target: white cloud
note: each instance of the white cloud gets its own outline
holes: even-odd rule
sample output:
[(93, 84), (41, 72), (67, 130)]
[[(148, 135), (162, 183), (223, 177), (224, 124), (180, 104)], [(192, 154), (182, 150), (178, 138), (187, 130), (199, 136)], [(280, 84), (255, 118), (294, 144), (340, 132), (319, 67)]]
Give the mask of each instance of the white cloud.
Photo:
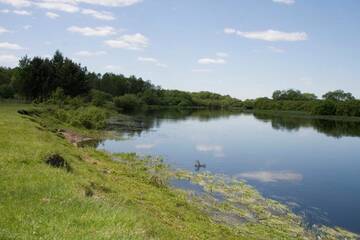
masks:
[(154, 58), (148, 57), (138, 57), (138, 61), (143, 62), (153, 63), (154, 64), (159, 67), (165, 68), (169, 67), (167, 65), (162, 63), (158, 60)]
[[(0, 9), (0, 13), (8, 14), (9, 13), (13, 13), (19, 15), (28, 15), (26, 16), (32, 15), (32, 13), (28, 11), (24, 10), (16, 10), (2, 9), (1, 11)], [(0, 1), (1, 3), (1, 0)]]
[(0, 0), (0, 3), (8, 4), (14, 7), (20, 8), (24, 7), (37, 6), (46, 9), (50, 9), (72, 13), (80, 11), (78, 5), (82, 3), (88, 4), (105, 6), (110, 7), (125, 7), (133, 5), (142, 2), (142, 0)]
[(221, 58), (202, 58), (198, 60), (198, 63), (201, 64), (225, 64), (226, 62), (227, 61)]
[(0, 34), (9, 32), (9, 30), (1, 26), (0, 27)]
[(23, 49), (20, 45), (12, 43), (6, 42), (0, 42), (0, 49), (16, 50), (20, 50)]
[(140, 50), (145, 48), (148, 47), (149, 43), (149, 42), (148, 38), (143, 35), (139, 33), (135, 33), (137, 34), (129, 35), (124, 35), (117, 39), (105, 41), (105, 44), (113, 48), (119, 48), (133, 50)]
[(223, 146), (219, 145), (218, 145), (200, 144), (198, 145), (196, 145), (196, 150), (200, 152), (204, 152), (208, 153), (208, 152), (212, 153), (215, 157), (224, 157), (225, 155), (223, 151)]
[(290, 5), (295, 4), (295, 0), (272, 0), (273, 2), (283, 4)]
[(225, 58), (229, 56), (229, 54), (224, 52), (217, 52), (216, 55), (217, 56), (221, 58)]
[(55, 19), (59, 17), (59, 15), (53, 12), (46, 12), (46, 16), (52, 19)]
[(225, 28), (224, 31), (224, 33), (229, 34), (235, 34), (236, 33), (236, 29), (230, 28)]
[(272, 182), (286, 181), (289, 182), (298, 181), (302, 181), (303, 177), (301, 174), (287, 171), (271, 172), (273, 171), (257, 171), (253, 172), (248, 172), (242, 173), (237, 175), (237, 177), (247, 179), (254, 180), (267, 183)]
[(18, 61), (18, 58), (14, 55), (5, 54), (1, 54), (0, 57), (0, 63), (14, 63)]
[(98, 56), (105, 55), (108, 53), (104, 51), (97, 51), (93, 52), (89, 51), (80, 51), (75, 54), (78, 56), (87, 57)]
[(18, 15), (30, 16), (32, 13), (28, 11), (24, 10), (15, 10), (12, 12)]
[(143, 0), (75, 0), (76, 2), (83, 3), (98, 5), (108, 6), (113, 7), (124, 7), (133, 5), (137, 3), (139, 3)]
[(13, 6), (14, 7), (29, 7), (31, 5), (31, 1), (25, 0), (0, 0), (0, 3), (8, 4)]
[(138, 61), (147, 62), (156, 63), (159, 61), (157, 59), (148, 57), (140, 57), (139, 56)]
[(114, 28), (108, 26), (100, 27), (94, 27), (96, 28), (88, 27), (84, 27), (72, 26), (67, 29), (67, 30), (71, 32), (78, 33), (85, 36), (106, 36), (113, 35), (116, 33), (114, 29)]
[(197, 73), (207, 73), (212, 72), (212, 69), (192, 69), (192, 72)]
[(285, 51), (286, 50), (277, 47), (271, 46), (269, 46), (268, 49), (273, 52), (278, 53), (284, 53)]
[(98, 11), (91, 9), (84, 9), (80, 12), (85, 15), (89, 15), (97, 19), (111, 21), (109, 20), (114, 20), (115, 18), (112, 14), (112, 13), (104, 11)]
[(155, 144), (139, 144), (134, 146), (136, 147), (134, 148), (141, 149), (151, 149), (155, 147)]
[(267, 41), (275, 42), (276, 41), (304, 41), (308, 39), (308, 37), (307, 33), (303, 32), (284, 32), (270, 29), (265, 31), (244, 32), (233, 29), (231, 31), (227, 30), (229, 28), (227, 28), (223, 31), (227, 34), (236, 34), (236, 35), (250, 39), (262, 40)]
[(67, 2), (61, 2), (49, 1), (45, 1), (43, 2), (39, 2), (33, 3), (40, 8), (52, 10), (68, 12), (69, 13), (74, 13), (79, 11), (79, 7), (74, 4), (70, 4), (72, 3), (71, 1)]

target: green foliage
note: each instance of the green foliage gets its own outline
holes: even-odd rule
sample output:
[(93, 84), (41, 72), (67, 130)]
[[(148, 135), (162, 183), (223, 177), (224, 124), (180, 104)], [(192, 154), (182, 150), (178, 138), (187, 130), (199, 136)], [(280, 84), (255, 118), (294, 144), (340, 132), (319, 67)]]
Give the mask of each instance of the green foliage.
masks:
[[(1, 211), (0, 224), (0, 239), (127, 239), (131, 240), (156, 239), (255, 239), (251, 235), (245, 236), (235, 229), (213, 221), (205, 212), (201, 211), (196, 201), (189, 203), (186, 193), (170, 188), (160, 188), (151, 183), (150, 179), (152, 175), (148, 172), (151, 168), (143, 163), (137, 156), (129, 154), (122, 154), (118, 161), (114, 161), (115, 156), (90, 148), (77, 148), (55, 134), (45, 130), (17, 113), (17, 109), (22, 109), (30, 106), (1, 105), (0, 117), (1, 121), (0, 128), (0, 207)], [(60, 169), (51, 167), (43, 162), (44, 158), (52, 153), (58, 153), (71, 165), (72, 173)]]
[(332, 101), (328, 101), (328, 100), (326, 101), (322, 101), (322, 102), (313, 108), (312, 114), (317, 115), (335, 115), (336, 113), (336, 104)]
[(360, 117), (360, 101), (358, 100), (351, 100), (349, 101), (344, 102), (342, 101), (337, 103), (336, 106), (336, 115), (341, 116), (353, 116)]
[(48, 101), (48, 103), (54, 104), (63, 105), (67, 97), (66, 96), (63, 89), (59, 87), (51, 94), (51, 95)]
[(288, 89), (290, 90), (277, 90), (273, 92), (272, 98), (275, 100), (293, 100), (297, 101), (302, 100), (316, 100), (317, 98), (318, 97), (314, 94), (310, 93), (302, 93), (301, 91), (292, 89)]
[(314, 94), (312, 93), (303, 93), (302, 95), (304, 98), (304, 100), (317, 100), (318, 97)]
[(112, 73), (106, 73), (101, 77), (92, 73), (89, 77), (89, 80), (92, 88), (111, 94), (113, 96), (120, 96), (126, 94), (135, 94), (142, 93), (150, 89), (156, 89), (149, 81), (145, 81), (140, 78), (136, 78), (135, 76), (126, 77), (121, 74), (117, 75)]
[(89, 106), (87, 107), (83, 107), (71, 109), (61, 108), (56, 108), (52, 109), (48, 112), (44, 112), (43, 114), (48, 115), (62, 122), (76, 127), (88, 129), (104, 129), (106, 126), (106, 121), (108, 117), (108, 113), (103, 109), (93, 106)]
[(80, 108), (75, 111), (78, 111), (73, 114), (75, 115), (72, 120), (72, 125), (77, 126), (85, 127), (87, 129), (102, 129), (106, 127), (106, 122), (107, 116), (106, 112), (102, 109), (95, 107), (90, 107)]
[(0, 85), (6, 85), (10, 84), (12, 75), (12, 69), (8, 68), (0, 67)]
[(38, 57), (31, 58), (25, 57), (20, 61), (19, 68), (19, 77), (15, 80), (14, 85), (19, 93), (21, 95), (30, 100), (38, 99), (42, 101), (47, 99), (58, 88), (63, 88), (64, 94), (73, 97), (85, 94), (89, 91), (89, 86), (86, 77), (86, 68), (82, 68), (81, 65), (75, 63), (71, 60), (62, 56), (60, 52), (57, 51), (52, 59), (45, 59)]
[(125, 94), (125, 95), (117, 97), (114, 98), (114, 103), (117, 108), (120, 108), (126, 111), (131, 111), (139, 108), (142, 104), (142, 102), (136, 95), (132, 94)]
[(112, 96), (109, 94), (98, 90), (92, 89), (90, 93), (91, 99), (92, 104), (96, 106), (104, 106), (106, 102), (111, 101), (112, 101)]
[(9, 99), (9, 98), (13, 98), (15, 94), (15, 92), (13, 88), (9, 85), (3, 84), (5, 85), (0, 85), (0, 98)]
[(160, 93), (161, 92), (155, 89), (147, 89), (141, 94), (141, 98), (144, 103), (148, 105), (161, 105)]
[(331, 91), (327, 93), (322, 96), (325, 100), (340, 101), (348, 101), (353, 100), (355, 99), (351, 93), (347, 93), (342, 90), (334, 90), (336, 91)]
[(359, 116), (359, 104), (352, 95), (341, 90), (332, 91), (323, 95), (324, 99), (334, 103), (320, 101), (314, 93), (303, 93), (298, 90), (291, 89), (274, 91), (272, 98), (260, 98), (242, 101), (227, 95), (222, 95), (205, 91), (199, 92), (190, 92), (175, 90), (166, 90), (154, 85), (150, 82), (134, 76), (127, 77), (121, 74), (107, 73), (103, 75), (90, 72), (79, 64), (73, 62), (57, 51), (51, 59), (37, 57), (31, 58), (25, 57), (19, 62), (19, 66), (13, 69), (0, 67), (0, 98), (11, 98), (19, 96), (35, 102), (41, 102), (45, 101), (63, 106), (68, 105), (78, 108), (91, 102), (94, 106), (113, 106), (109, 102), (113, 101), (116, 107), (128, 111), (137, 109), (144, 105), (165, 107), (223, 109), (240, 108), (250, 110), (254, 109), (265, 110), (294, 111), (300, 111), (312, 114), (335, 114), (339, 116)]

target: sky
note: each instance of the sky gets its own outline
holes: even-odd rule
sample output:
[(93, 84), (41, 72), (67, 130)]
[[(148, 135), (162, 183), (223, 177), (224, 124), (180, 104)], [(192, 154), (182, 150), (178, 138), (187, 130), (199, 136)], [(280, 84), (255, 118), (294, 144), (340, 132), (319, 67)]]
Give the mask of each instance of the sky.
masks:
[(23, 55), (49, 57), (59, 49), (64, 55), (99, 73), (111, 72), (140, 77), (164, 88), (197, 91), (205, 90), (233, 96), (241, 99), (271, 96), (274, 90), (292, 88), (321, 95), (330, 90), (341, 89), (352, 92), (356, 97), (360, 97), (360, 0), (183, 0), (4, 0), (0, 0), (0, 65), (13, 67)]

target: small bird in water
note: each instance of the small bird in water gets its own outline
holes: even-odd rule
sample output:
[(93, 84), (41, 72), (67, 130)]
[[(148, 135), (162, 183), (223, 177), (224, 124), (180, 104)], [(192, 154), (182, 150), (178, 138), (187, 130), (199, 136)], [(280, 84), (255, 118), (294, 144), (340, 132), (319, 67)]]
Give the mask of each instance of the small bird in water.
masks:
[(202, 168), (206, 168), (206, 164), (201, 164), (199, 160), (197, 160), (194, 166), (195, 166), (195, 171), (198, 171)]

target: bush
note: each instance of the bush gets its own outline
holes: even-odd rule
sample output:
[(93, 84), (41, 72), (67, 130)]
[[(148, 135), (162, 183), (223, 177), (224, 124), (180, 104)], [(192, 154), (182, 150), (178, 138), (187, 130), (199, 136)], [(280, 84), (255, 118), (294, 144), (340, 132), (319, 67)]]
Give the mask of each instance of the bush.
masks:
[(9, 85), (1, 85), (0, 88), (0, 98), (9, 99), (9, 98), (13, 98), (15, 94), (15, 92), (13, 88)]
[(312, 114), (317, 115), (335, 115), (336, 113), (336, 104), (332, 101), (325, 100), (327, 101), (323, 101), (313, 108)]
[(63, 89), (61, 88), (57, 88), (51, 95), (48, 101), (48, 103), (56, 104), (61, 105), (63, 105), (66, 99), (66, 96)]
[(112, 99), (112, 98), (111, 94), (97, 90), (92, 89), (90, 94), (91, 96), (91, 101), (93, 105), (98, 106), (104, 106), (107, 101), (111, 101)]
[(61, 122), (69, 124), (73, 126), (78, 127), (89, 129), (102, 129), (106, 127), (106, 120), (108, 116), (107, 111), (97, 107), (91, 106), (89, 107), (83, 107), (76, 109), (68, 109), (68, 110), (60, 108), (61, 109), (55, 109), (52, 113), (51, 111), (51, 115)]
[(337, 105), (336, 115), (343, 116), (353, 116), (360, 117), (360, 101), (358, 100), (350, 100), (352, 101), (338, 102)]
[(105, 110), (96, 107), (90, 106), (92, 107), (86, 107), (77, 109), (72, 120), (71, 124), (75, 126), (86, 127), (84, 128), (91, 129), (102, 129), (106, 127), (106, 123), (107, 115)]
[(138, 108), (143, 104), (141, 100), (135, 95), (131, 94), (127, 94), (122, 96), (116, 97), (114, 99), (114, 103), (117, 108), (120, 108), (126, 111), (130, 111), (134, 110)]

